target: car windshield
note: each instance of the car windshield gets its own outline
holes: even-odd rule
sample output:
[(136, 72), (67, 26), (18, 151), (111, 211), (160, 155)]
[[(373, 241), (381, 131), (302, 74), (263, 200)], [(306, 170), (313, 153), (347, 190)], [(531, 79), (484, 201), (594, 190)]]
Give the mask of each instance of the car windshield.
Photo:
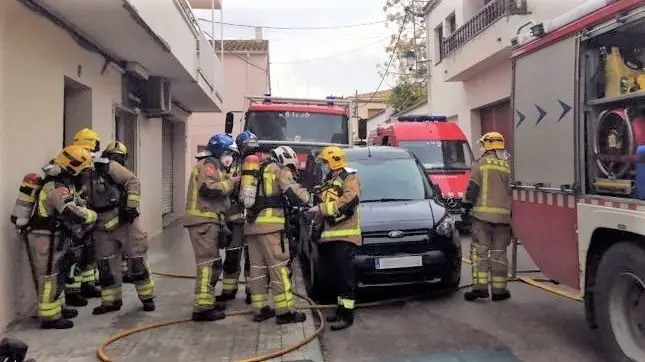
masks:
[(274, 111), (269, 111), (253, 112), (248, 112), (248, 118), (246, 124), (246, 129), (254, 133), (261, 140), (282, 141), (331, 143), (348, 144), (348, 119), (346, 115), (312, 113), (308, 112)]
[(472, 154), (467, 141), (451, 140), (449, 141), (400, 141), (398, 146), (411, 152), (417, 157), (427, 170), (464, 170), (472, 168)]
[(348, 166), (357, 170), (358, 175), (361, 186), (361, 202), (419, 200), (432, 197), (432, 192), (424, 172), (413, 159), (389, 159), (369, 158), (371, 159), (351, 160), (348, 162)]

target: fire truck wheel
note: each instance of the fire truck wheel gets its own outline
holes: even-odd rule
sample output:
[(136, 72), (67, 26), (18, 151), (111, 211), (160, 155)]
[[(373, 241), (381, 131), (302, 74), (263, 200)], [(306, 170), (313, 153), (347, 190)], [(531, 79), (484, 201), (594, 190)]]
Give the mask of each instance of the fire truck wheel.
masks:
[(610, 247), (603, 256), (598, 269), (595, 292), (597, 320), (604, 349), (611, 361), (622, 362), (645, 361), (645, 251), (643, 247), (630, 242), (620, 242)]

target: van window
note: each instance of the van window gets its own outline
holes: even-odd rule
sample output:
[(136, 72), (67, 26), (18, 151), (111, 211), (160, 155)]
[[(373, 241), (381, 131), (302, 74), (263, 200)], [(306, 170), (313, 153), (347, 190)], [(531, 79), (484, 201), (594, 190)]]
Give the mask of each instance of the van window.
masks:
[(400, 141), (398, 146), (413, 153), (419, 160), (427, 170), (468, 170), (472, 167), (473, 157), (469, 146), (466, 141), (454, 140), (448, 141)]

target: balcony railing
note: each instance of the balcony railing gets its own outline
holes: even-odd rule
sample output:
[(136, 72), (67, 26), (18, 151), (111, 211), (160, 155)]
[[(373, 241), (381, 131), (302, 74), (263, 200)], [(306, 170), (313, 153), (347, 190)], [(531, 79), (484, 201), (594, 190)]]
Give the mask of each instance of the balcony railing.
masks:
[(463, 25), (447, 37), (443, 38), (441, 42), (440, 58), (444, 58), (462, 46), (499, 20), (504, 17), (511, 15), (522, 14), (527, 14), (527, 0), (494, 0), (489, 3)]

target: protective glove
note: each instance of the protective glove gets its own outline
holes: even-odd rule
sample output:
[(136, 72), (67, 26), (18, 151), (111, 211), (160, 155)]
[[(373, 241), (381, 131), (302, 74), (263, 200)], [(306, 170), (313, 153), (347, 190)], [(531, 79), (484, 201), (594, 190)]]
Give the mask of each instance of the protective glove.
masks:
[(305, 214), (310, 217), (314, 217), (322, 213), (319, 205), (318, 205), (310, 207), (306, 211), (305, 209)]
[(229, 178), (231, 182), (233, 187), (239, 185), (241, 178), (240, 176), (233, 176)]
[(136, 208), (128, 207), (124, 207), (126, 208), (121, 209), (120, 216), (120, 220), (124, 222), (125, 223), (132, 223), (140, 214)]

